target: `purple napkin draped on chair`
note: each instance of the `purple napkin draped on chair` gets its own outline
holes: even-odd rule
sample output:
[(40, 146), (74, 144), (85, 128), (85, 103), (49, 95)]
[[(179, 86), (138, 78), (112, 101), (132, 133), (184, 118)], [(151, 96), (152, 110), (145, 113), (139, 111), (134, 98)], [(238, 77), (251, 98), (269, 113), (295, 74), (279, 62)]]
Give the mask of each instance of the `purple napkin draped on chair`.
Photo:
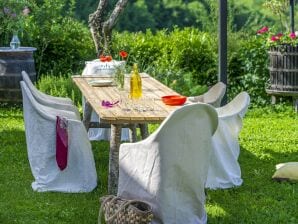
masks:
[(67, 123), (67, 119), (62, 117), (57, 116), (56, 125), (56, 160), (57, 164), (61, 171), (65, 169), (67, 165), (68, 149), (68, 142)]

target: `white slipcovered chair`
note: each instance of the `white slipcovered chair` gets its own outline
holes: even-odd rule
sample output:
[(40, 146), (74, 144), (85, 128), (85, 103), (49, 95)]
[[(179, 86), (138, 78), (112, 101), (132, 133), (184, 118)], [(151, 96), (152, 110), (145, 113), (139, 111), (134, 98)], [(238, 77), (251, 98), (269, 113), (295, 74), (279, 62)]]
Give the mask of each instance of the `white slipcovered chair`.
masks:
[(38, 90), (34, 85), (25, 71), (22, 71), (22, 76), (23, 80), (29, 89), (36, 101), (41, 104), (47, 106), (51, 107), (56, 109), (69, 111), (75, 113), (78, 119), (80, 119), (80, 114), (78, 110), (73, 104), (72, 100), (68, 98), (59, 97), (55, 97), (50, 95), (48, 95)]
[(240, 153), (240, 146), (238, 141), (238, 137), (240, 130), (241, 132), (243, 118), (248, 108), (250, 102), (250, 98), (247, 92), (241, 92), (230, 102), (224, 106), (216, 109), (218, 116), (218, 127), (215, 133), (212, 138), (213, 148), (211, 155), (210, 163), (206, 185), (206, 188), (215, 189), (219, 188), (223, 189), (241, 185), (243, 181), (241, 177), (241, 171), (240, 166), (238, 162), (238, 158)]
[(205, 200), (204, 186), (206, 181), (209, 162), (209, 158), (212, 148), (211, 138), (217, 127), (217, 115), (215, 110), (212, 106), (205, 104), (190, 104), (179, 108), (170, 114), (163, 122), (158, 129), (147, 138), (137, 143), (124, 143), (120, 145), (119, 166), (119, 176), (118, 195), (125, 198), (142, 200), (148, 203), (152, 206), (155, 218), (153, 223), (175, 223), (180, 224), (184, 223), (191, 224), (206, 223), (207, 217), (204, 206)]
[[(97, 59), (95, 60), (86, 62), (86, 65), (82, 73), (82, 76), (92, 75), (103, 76), (111, 76), (111, 79), (114, 73), (115, 69), (114, 66), (118, 66), (123, 62), (118, 62), (114, 61), (110, 62), (101, 62)], [(92, 140), (110, 140), (110, 128), (89, 128), (88, 133), (89, 139)], [(122, 128), (121, 137), (121, 141), (126, 141), (130, 139), (129, 134), (129, 129), (127, 128)], [(90, 122), (100, 122), (100, 118), (99, 118), (98, 114), (93, 111), (92, 110), (91, 118)], [(83, 96), (82, 104), (84, 108), (84, 106), (85, 100)]]
[[(32, 173), (35, 179), (32, 185), (33, 190), (40, 192), (47, 191), (72, 192), (90, 192), (97, 186), (97, 177), (93, 155), (87, 133), (84, 126), (81, 121), (77, 119), (74, 113), (45, 106), (38, 103), (25, 83), (21, 81), (21, 86), (23, 98), (23, 106), (27, 149), (28, 157)], [(56, 122), (57, 116), (63, 117), (67, 119), (68, 147), (68, 152), (67, 165), (65, 169), (61, 171), (56, 162)]]
[(187, 98), (187, 101), (193, 103), (201, 102), (202, 103), (206, 103), (211, 105), (215, 107), (220, 107), (221, 103), (221, 101), (224, 95), (226, 90), (226, 86), (224, 83), (220, 82), (218, 82), (218, 83), (211, 87), (207, 92), (202, 95), (190, 97)]

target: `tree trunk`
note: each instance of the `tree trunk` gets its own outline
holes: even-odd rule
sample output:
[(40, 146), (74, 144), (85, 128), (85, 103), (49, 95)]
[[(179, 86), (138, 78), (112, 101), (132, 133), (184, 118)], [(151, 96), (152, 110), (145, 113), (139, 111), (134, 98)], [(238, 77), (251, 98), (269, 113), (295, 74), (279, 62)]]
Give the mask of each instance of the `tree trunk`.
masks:
[(128, 0), (119, 0), (115, 6), (115, 7), (112, 12), (108, 17), (109, 18), (105, 21), (104, 22), (105, 12), (107, 9), (107, 4), (108, 0), (100, 0), (96, 11), (93, 13), (89, 15), (89, 25), (91, 34), (95, 45), (96, 51), (98, 55), (105, 54), (109, 54), (110, 52), (112, 36), (112, 30), (116, 24), (117, 20), (119, 16), (125, 8), (128, 2)]

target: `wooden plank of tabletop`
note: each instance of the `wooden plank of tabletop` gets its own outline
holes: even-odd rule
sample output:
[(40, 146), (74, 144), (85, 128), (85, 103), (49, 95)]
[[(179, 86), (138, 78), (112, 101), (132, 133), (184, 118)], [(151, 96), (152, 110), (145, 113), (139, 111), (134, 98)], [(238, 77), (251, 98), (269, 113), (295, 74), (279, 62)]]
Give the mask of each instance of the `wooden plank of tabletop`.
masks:
[[(132, 102), (128, 98), (129, 81), (129, 77), (126, 77), (125, 83), (125, 87), (126, 91), (119, 91), (115, 86), (99, 87), (93, 87), (88, 84), (88, 80), (101, 79), (111, 79), (111, 77), (73, 77), (73, 79), (76, 84), (82, 92), (85, 97), (89, 102), (95, 111), (96, 113), (100, 114), (101, 120), (111, 123), (133, 123), (154, 122), (161, 122), (170, 112), (176, 108), (176, 107), (164, 105), (160, 99), (161, 96), (166, 95), (177, 94), (177, 93), (161, 83), (156, 80), (145, 74), (144, 77), (142, 74), (143, 88), (143, 99), (137, 102), (139, 108), (140, 103), (141, 105), (145, 105), (145, 111), (140, 111), (132, 110), (128, 111), (126, 107), (128, 104), (125, 100)], [(101, 104), (102, 100), (110, 100), (108, 101), (113, 102), (120, 100), (122, 101), (116, 106), (111, 108), (104, 108)], [(123, 94), (127, 96), (123, 97)]]

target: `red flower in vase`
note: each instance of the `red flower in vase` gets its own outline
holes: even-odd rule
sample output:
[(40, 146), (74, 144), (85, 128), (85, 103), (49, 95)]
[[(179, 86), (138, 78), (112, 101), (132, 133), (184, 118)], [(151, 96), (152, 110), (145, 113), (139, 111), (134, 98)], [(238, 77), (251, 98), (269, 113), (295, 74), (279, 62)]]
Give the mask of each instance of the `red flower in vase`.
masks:
[(121, 50), (119, 53), (119, 54), (123, 61), (124, 60), (127, 58), (128, 54), (126, 51)]

